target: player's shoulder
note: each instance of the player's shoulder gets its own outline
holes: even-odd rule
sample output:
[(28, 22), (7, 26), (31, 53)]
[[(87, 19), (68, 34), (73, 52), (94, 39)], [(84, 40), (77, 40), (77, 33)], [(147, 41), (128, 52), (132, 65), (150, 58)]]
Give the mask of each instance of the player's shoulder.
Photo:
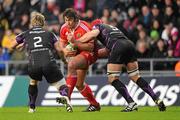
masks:
[(80, 23), (80, 27), (87, 31), (90, 31), (91, 29), (91, 28), (90, 24), (85, 21), (81, 20)]
[(97, 25), (93, 25), (92, 28), (93, 29), (100, 29), (102, 26), (102, 24), (95, 24)]
[(27, 31), (24, 31), (18, 34), (16, 37), (20, 36), (24, 36), (28, 34), (30, 30), (25, 30)]
[(64, 30), (68, 29), (68, 27), (66, 23), (64, 23), (61, 27), (61, 28), (59, 29)]
[(60, 35), (62, 33), (66, 33), (68, 31), (68, 27), (66, 23), (65, 23), (61, 26), (60, 31)]
[(80, 23), (84, 24), (89, 25), (89, 23), (83, 20), (80, 20)]
[(88, 27), (92, 27), (90, 25), (90, 23), (86, 22), (87, 21), (80, 20), (80, 24), (83, 24)]

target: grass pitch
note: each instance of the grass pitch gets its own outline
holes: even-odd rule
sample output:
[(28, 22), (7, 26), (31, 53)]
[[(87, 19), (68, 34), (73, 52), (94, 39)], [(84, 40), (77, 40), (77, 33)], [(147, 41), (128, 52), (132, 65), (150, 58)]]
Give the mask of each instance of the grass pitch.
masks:
[(99, 112), (80, 112), (86, 108), (84, 107), (74, 107), (74, 112), (72, 113), (67, 113), (64, 107), (37, 107), (37, 109), (36, 113), (32, 114), (27, 112), (29, 108), (25, 107), (8, 107), (0, 108), (0, 120), (180, 120), (180, 107), (167, 107), (167, 111), (165, 112), (159, 112), (158, 108), (156, 107), (139, 107), (139, 110), (137, 111), (127, 113), (123, 113), (119, 111), (123, 108), (121, 107), (112, 107), (102, 106), (101, 111)]

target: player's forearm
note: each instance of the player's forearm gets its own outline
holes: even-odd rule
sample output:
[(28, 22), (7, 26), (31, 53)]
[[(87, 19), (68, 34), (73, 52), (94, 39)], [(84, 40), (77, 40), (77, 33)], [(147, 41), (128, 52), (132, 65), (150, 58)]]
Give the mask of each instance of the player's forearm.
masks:
[(84, 35), (80, 38), (76, 41), (79, 41), (84, 43), (92, 40), (93, 38), (94, 40), (94, 36), (86, 34)]
[(66, 59), (65, 59), (63, 51), (60, 49), (59, 42), (56, 42), (54, 45), (58, 55), (62, 61), (66, 64)]
[(79, 50), (84, 51), (88, 51), (92, 52), (94, 48), (94, 45), (91, 43), (78, 43), (77, 46)]
[(59, 51), (61, 52), (58, 52), (58, 54), (63, 62), (66, 64), (67, 64), (66, 58), (65, 57), (63, 51)]
[(59, 47), (60, 45), (60, 49), (62, 52), (64, 48), (65, 50), (66, 45), (67, 45), (62, 38), (61, 40), (60, 38)]
[(109, 53), (109, 50), (105, 48), (102, 48), (98, 50), (98, 58), (103, 58), (108, 57)]
[(99, 30), (93, 30), (89, 32), (88, 32), (82, 36), (82, 37), (78, 39), (79, 40), (77, 41), (86, 42), (90, 41), (96, 37), (97, 37), (98, 33), (99, 35)]

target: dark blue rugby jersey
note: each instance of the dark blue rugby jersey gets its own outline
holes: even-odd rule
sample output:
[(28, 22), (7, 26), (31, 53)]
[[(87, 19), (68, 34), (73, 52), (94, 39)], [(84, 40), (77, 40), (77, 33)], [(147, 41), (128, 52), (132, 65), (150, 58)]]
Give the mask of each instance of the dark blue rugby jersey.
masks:
[(98, 24), (94, 26), (93, 25), (93, 29), (98, 29), (100, 32), (98, 36), (97, 37), (98, 40), (105, 46), (107, 47), (105, 48), (111, 49), (117, 40), (123, 40), (128, 39), (119, 29), (110, 25), (104, 24)]

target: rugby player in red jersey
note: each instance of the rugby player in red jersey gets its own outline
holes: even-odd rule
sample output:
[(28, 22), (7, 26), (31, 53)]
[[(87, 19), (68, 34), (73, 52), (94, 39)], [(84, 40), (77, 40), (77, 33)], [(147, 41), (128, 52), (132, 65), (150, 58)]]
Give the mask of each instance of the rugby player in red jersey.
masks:
[[(85, 80), (89, 65), (90, 65), (95, 62), (97, 58), (96, 59), (95, 45), (94, 40), (92, 40), (86, 43), (80, 44), (79, 44), (76, 46), (77, 50), (69, 50), (65, 47), (69, 44), (68, 41), (68, 37), (72, 37), (72, 36), (76, 39), (80, 38), (80, 37), (91, 30), (91, 26), (86, 22), (79, 19), (79, 17), (74, 9), (70, 8), (69, 8), (65, 10), (63, 16), (65, 23), (61, 28), (60, 31), (60, 46), (66, 58), (67, 57), (71, 57), (69, 61), (68, 59), (68, 70), (66, 82), (68, 87), (69, 87), (69, 98), (70, 98), (74, 88), (76, 85), (76, 87), (83, 96), (88, 100), (90, 104), (88, 108), (84, 111), (88, 112), (95, 111), (100, 111), (100, 104), (96, 101), (91, 89), (87, 83), (85, 83)], [(61, 102), (61, 100), (57, 98), (57, 101)]]

